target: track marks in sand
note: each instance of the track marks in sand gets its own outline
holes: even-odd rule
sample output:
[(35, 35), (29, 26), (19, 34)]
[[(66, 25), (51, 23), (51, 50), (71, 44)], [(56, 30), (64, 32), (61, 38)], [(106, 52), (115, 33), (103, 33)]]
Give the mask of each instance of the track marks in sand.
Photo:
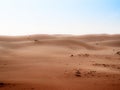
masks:
[(120, 76), (119, 78), (120, 74), (114, 74), (107, 72), (101, 72), (97, 70), (85, 69), (83, 69), (79, 68), (81, 69), (76, 69), (65, 71), (65, 78), (72, 78), (76, 79), (74, 78), (85, 79), (93, 78), (98, 79), (102, 79), (100, 78), (109, 79), (120, 80)]
[(116, 69), (120, 71), (120, 64), (101, 64), (95, 63), (97, 64), (93, 64), (93, 66), (103, 67), (112, 69)]
[(116, 60), (120, 60), (120, 59), (119, 55), (116, 55), (116, 53), (112, 55), (106, 55), (102, 54), (104, 55), (100, 54), (102, 55), (97, 54), (93, 54), (85, 53), (80, 53), (76, 54), (70, 54), (70, 57), (77, 58), (92, 58), (103, 59), (107, 60), (105, 59), (110, 60), (114, 60), (112, 59)]
[[(77, 54), (70, 54), (69, 58), (70, 56), (71, 60), (75, 61), (74, 62), (72, 63), (65, 64), (68, 66), (74, 66), (74, 69), (73, 69), (66, 71), (65, 72), (65, 76), (70, 78), (71, 77), (81, 77), (81, 79), (84, 78), (110, 78), (114, 79), (118, 77), (119, 77), (120, 73), (119, 70), (120, 72), (120, 64), (114, 63), (115, 64), (110, 64), (112, 59), (113, 60), (115, 61), (115, 59), (117, 63), (119, 59), (120, 58), (115, 55), (96, 55), (98, 54), (94, 55), (86, 53), (81, 53)], [(109, 62), (109, 64), (104, 64), (106, 63), (101, 64), (100, 62), (102, 62), (104, 61), (105, 59), (105, 62)], [(100, 63), (96, 63), (95, 64), (96, 60), (97, 59), (99, 60), (96, 62), (98, 62)], [(78, 63), (76, 65), (76, 67), (74, 63), (75, 62)], [(79, 61), (76, 62), (76, 60), (78, 59)], [(84, 68), (80, 68), (84, 66), (85, 68)], [(85, 67), (90, 67), (88, 68)], [(70, 64), (72, 65), (69, 65)]]

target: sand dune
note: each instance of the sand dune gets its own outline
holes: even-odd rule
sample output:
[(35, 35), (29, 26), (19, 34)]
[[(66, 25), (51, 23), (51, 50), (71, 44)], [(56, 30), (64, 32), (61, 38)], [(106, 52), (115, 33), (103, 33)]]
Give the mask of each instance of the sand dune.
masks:
[(5, 41), (9, 42), (14, 41), (29, 41), (37, 39), (55, 39), (56, 37), (57, 36), (42, 34), (44, 35), (38, 34), (40, 35), (34, 35), (20, 36), (0, 36), (0, 41)]
[(120, 47), (120, 40), (108, 40), (106, 41), (100, 42), (101, 45), (109, 46), (114, 47)]
[(116, 53), (120, 51), (120, 35), (109, 35), (103, 34), (101, 35), (87, 35), (81, 36), (67, 35), (40, 35), (18, 36), (0, 36), (0, 90), (120, 90), (120, 55)]
[(90, 42), (94, 41), (93, 42), (97, 41), (101, 41), (112, 40), (119, 40), (120, 36), (119, 34), (113, 35), (115, 34), (111, 35), (104, 34), (100, 34), (96, 35), (95, 34), (91, 35), (88, 35), (78, 36), (75, 38), (80, 39), (84, 41)]
[[(27, 46), (41, 45), (46, 45), (50, 44), (48, 45), (59, 46), (64, 46), (68, 48), (68, 47), (73, 48), (71, 47), (76, 47), (80, 48), (81, 46), (81, 48), (92, 49), (96, 49), (98, 48), (92, 45), (87, 44), (87, 42), (85, 42), (78, 40), (72, 39), (74, 40), (70, 39), (55, 39), (57, 38), (53, 39), (41, 39), (37, 38), (39, 39), (35, 39), (27, 41), (22, 41), (21, 38), (19, 42), (17, 41), (18, 42), (14, 41), (16, 42), (10, 41), (12, 42), (7, 42), (6, 39), (5, 40), (6, 42), (0, 42), (0, 45), (5, 47), (8, 48), (6, 47), (13, 48), (27, 47), (25, 46), (29, 47)], [(36, 40), (38, 41), (35, 41)]]

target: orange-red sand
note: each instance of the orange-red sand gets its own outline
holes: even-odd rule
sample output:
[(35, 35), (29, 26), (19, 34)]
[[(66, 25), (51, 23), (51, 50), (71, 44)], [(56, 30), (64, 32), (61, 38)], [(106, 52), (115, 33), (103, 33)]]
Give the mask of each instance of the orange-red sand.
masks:
[(119, 34), (115, 35), (110, 35), (105, 34), (101, 35), (84, 35), (80, 36), (68, 35), (42, 35), (20, 36), (0, 36), (0, 90), (120, 90), (120, 53), (116, 53), (120, 51), (120, 36)]

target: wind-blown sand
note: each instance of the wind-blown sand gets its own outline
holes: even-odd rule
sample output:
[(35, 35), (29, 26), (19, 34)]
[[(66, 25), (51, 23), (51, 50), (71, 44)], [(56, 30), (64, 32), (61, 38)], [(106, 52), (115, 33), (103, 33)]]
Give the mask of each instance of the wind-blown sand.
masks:
[(43, 35), (17, 36), (0, 36), (0, 90), (120, 90), (120, 53), (119, 55), (120, 47), (120, 34), (114, 35), (100, 34), (102, 35), (84, 35), (80, 36), (66, 35)]

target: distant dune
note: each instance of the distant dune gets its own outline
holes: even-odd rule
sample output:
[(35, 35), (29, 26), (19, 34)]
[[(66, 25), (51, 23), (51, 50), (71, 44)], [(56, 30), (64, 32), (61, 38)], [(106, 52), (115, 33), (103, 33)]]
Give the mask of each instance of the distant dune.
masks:
[(81, 35), (59, 35), (36, 34), (38, 35), (18, 36), (0, 36), (0, 90), (120, 90), (120, 38), (120, 34), (112, 35), (105, 34)]
[(120, 40), (107, 40), (100, 43), (102, 45), (114, 47), (120, 47)]

